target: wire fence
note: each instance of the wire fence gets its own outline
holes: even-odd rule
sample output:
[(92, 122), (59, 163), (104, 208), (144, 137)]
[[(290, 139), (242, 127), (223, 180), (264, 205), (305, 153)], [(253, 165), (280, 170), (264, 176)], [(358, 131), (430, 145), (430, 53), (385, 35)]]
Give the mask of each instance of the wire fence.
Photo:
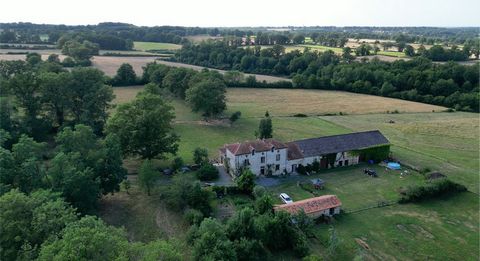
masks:
[(376, 208), (380, 208), (394, 205), (398, 204), (397, 200), (392, 200), (390, 201), (379, 201), (375, 204), (371, 204), (363, 207), (357, 208), (348, 209), (344, 208), (343, 211), (347, 214), (356, 213), (367, 210)]

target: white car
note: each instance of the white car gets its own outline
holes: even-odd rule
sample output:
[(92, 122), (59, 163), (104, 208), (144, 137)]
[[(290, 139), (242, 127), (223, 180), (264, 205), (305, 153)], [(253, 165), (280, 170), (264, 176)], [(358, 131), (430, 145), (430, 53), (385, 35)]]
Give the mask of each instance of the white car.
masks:
[(281, 200), (286, 204), (294, 203), (293, 202), (293, 200), (285, 193), (281, 193), (280, 196)]

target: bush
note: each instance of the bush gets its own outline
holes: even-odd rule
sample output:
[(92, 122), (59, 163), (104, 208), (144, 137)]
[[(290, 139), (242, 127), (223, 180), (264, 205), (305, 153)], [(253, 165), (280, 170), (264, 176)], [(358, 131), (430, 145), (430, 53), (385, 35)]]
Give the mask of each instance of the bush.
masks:
[(75, 61), (70, 57), (65, 57), (62, 63), (63, 66), (66, 67), (74, 67), (75, 65)]
[(308, 117), (308, 115), (301, 113), (296, 113), (298, 114), (294, 114), (293, 117)]
[(208, 181), (216, 179), (219, 177), (219, 173), (216, 167), (211, 164), (204, 164), (197, 172), (197, 176), (199, 180), (206, 181)]
[(171, 167), (174, 173), (175, 172), (179, 170), (184, 166), (184, 162), (182, 158), (180, 157), (175, 157), (172, 162)]
[(204, 217), (203, 213), (198, 210), (194, 209), (189, 209), (185, 211), (184, 216), (185, 220), (191, 225), (199, 225), (202, 221), (204, 218)]
[(198, 147), (193, 151), (193, 156), (195, 164), (196, 164), (200, 165), (207, 164), (209, 160), (208, 157), (208, 151), (206, 148), (202, 148)]
[(254, 182), (255, 176), (250, 170), (247, 169), (242, 172), (242, 174), (236, 179), (236, 183), (239, 190), (247, 194), (251, 194), (255, 185), (255, 180)]
[(428, 184), (421, 186), (410, 186), (402, 193), (406, 194), (399, 200), (399, 203), (418, 202), (427, 199), (466, 191), (466, 187), (462, 185), (451, 181), (445, 178), (445, 179), (436, 180)]
[(266, 194), (266, 190), (265, 187), (259, 185), (255, 185), (257, 186), (254, 186), (253, 191), (253, 195), (255, 198), (259, 198), (265, 195)]
[(237, 111), (235, 112), (231, 115), (229, 119), (231, 123), (233, 123), (239, 119), (241, 115), (241, 112), (239, 111)]

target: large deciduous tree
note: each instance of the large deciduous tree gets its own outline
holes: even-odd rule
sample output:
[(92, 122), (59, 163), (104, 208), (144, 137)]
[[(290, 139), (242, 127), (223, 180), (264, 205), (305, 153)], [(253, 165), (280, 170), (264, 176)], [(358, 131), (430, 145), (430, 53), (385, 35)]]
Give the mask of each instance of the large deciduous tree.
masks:
[(71, 92), (71, 109), (74, 119), (74, 123), (77, 124), (81, 123), (91, 126), (95, 131), (97, 133), (101, 132), (108, 116), (108, 110), (110, 107), (110, 103), (114, 97), (112, 88), (104, 84), (104, 77), (103, 72), (92, 68), (81, 68), (72, 70), (71, 75), (72, 78), (68, 87)]
[(200, 111), (206, 116), (208, 117), (217, 115), (223, 112), (226, 108), (226, 85), (221, 80), (215, 79), (209, 79), (197, 83), (192, 86), (187, 90), (186, 95), (186, 100), (191, 106), (193, 111), (196, 112)]
[(119, 137), (122, 150), (125, 155), (138, 155), (145, 159), (151, 159), (156, 157), (163, 158), (168, 153), (175, 154), (178, 149), (178, 136), (173, 131), (172, 122), (174, 118), (173, 107), (169, 105), (163, 100), (161, 96), (148, 93), (142, 93), (133, 101), (119, 106), (117, 111), (109, 121), (107, 128), (108, 133), (114, 133)]
[(38, 260), (124, 260), (128, 260), (129, 244), (125, 232), (121, 229), (106, 225), (102, 220), (92, 216), (87, 216), (76, 222), (68, 224), (59, 237), (51, 241), (45, 243), (42, 247)]
[(116, 74), (113, 80), (113, 84), (117, 86), (122, 86), (135, 85), (137, 82), (137, 78), (136, 74), (131, 65), (127, 63), (123, 63), (118, 69)]
[(32, 260), (36, 258), (40, 247), (42, 243), (57, 236), (65, 226), (75, 221), (76, 217), (75, 210), (65, 202), (64, 202), (59, 193), (52, 193), (51, 191), (39, 190), (29, 195), (25, 195), (17, 190), (12, 190), (0, 197), (0, 225), (1, 229), (0, 238), (0, 260)]

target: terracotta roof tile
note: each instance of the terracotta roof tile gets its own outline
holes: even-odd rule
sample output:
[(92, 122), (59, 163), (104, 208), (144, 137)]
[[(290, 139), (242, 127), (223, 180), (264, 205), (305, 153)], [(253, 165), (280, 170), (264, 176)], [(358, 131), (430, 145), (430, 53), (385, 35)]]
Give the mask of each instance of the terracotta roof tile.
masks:
[(322, 196), (316, 197), (308, 199), (298, 201), (288, 204), (278, 205), (274, 207), (274, 211), (286, 211), (292, 214), (297, 214), (302, 208), (306, 214), (314, 213), (328, 209), (338, 207), (342, 205), (339, 199), (334, 195), (324, 195)]
[(299, 147), (296, 143), (292, 142), (288, 143), (287, 144), (288, 149), (287, 158), (288, 160), (292, 160), (304, 158), (304, 156)]
[(262, 140), (248, 141), (241, 143), (227, 144), (223, 147), (227, 149), (233, 154), (238, 155), (248, 154), (251, 153), (253, 149), (257, 152), (261, 152), (271, 150), (273, 146), (276, 149), (282, 149), (287, 148), (287, 145), (279, 141), (272, 139), (265, 139), (267, 140)]

